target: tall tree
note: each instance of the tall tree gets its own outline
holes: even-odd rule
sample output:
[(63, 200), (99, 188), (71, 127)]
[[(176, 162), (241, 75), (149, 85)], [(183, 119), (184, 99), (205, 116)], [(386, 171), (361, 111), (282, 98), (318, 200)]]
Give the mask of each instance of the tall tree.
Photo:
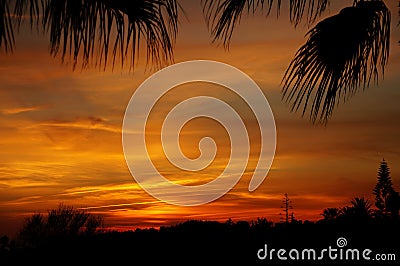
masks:
[[(284, 214), (284, 218), (281, 217), (281, 221), (287, 223), (289, 223), (289, 221), (294, 221), (294, 215), (292, 211), (291, 213), (289, 212), (293, 209), (292, 202), (289, 198), (287, 193), (285, 193), (282, 202), (281, 209), (283, 210)], [(292, 219), (289, 219), (290, 218)]]
[(377, 182), (374, 189), (373, 188), (373, 193), (375, 196), (375, 205), (382, 213), (387, 214), (388, 210), (388, 202), (389, 196), (390, 196), (395, 193), (393, 186), (390, 174), (390, 170), (388, 165), (386, 161), (383, 159), (379, 167), (377, 177)]

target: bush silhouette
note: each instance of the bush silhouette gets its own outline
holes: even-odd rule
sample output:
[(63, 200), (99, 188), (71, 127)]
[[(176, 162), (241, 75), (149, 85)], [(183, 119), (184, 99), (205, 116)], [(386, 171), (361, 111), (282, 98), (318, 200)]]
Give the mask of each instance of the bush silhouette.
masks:
[(61, 203), (57, 208), (49, 210), (46, 215), (40, 213), (36, 213), (26, 219), (19, 233), (19, 239), (22, 243), (23, 246), (30, 247), (38, 247), (47, 244), (53, 240), (69, 238), (81, 235), (93, 234), (103, 227), (103, 217), (93, 215), (83, 210), (74, 208), (73, 206), (68, 206)]

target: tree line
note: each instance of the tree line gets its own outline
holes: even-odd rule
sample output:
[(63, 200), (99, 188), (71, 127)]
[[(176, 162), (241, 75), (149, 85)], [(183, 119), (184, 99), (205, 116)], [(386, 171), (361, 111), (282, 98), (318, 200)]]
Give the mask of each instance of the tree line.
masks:
[[(296, 220), (292, 214), (291, 219), (287, 218), (275, 224), (263, 216), (251, 221), (234, 221), (230, 218), (225, 222), (193, 220), (158, 228), (138, 229), (121, 232), (105, 230), (103, 218), (80, 209), (62, 204), (44, 214), (38, 213), (33, 214), (25, 220), (17, 238), (12, 240), (5, 236), (0, 239), (0, 259), (10, 264), (41, 260), (45, 257), (62, 257), (67, 255), (66, 261), (82, 257), (90, 261), (119, 257), (123, 261), (132, 255), (140, 262), (146, 261), (150, 263), (186, 261), (218, 259), (222, 262), (243, 262), (247, 264), (257, 263), (255, 252), (266, 243), (283, 248), (306, 247), (324, 247), (339, 237), (346, 237), (352, 247), (396, 250), (400, 248), (399, 214), (400, 198), (393, 185), (388, 164), (384, 159), (379, 166), (376, 184), (372, 192), (375, 197), (374, 208), (372, 203), (363, 197), (356, 197), (351, 200), (349, 206), (334, 208), (327, 208), (322, 211), (322, 218), (316, 222)], [(290, 205), (290, 201), (285, 194), (286, 203), (283, 207)]]
[(372, 203), (363, 197), (356, 197), (351, 200), (351, 205), (349, 206), (329, 208), (324, 209), (322, 215), (324, 220), (328, 220), (328, 221), (344, 219), (351, 220), (385, 219), (399, 219), (400, 199), (400, 195), (394, 188), (390, 174), (390, 170), (387, 163), (384, 159), (380, 164), (377, 175), (377, 182), (372, 192), (375, 197), (374, 206), (375, 204), (376, 209), (372, 209)]

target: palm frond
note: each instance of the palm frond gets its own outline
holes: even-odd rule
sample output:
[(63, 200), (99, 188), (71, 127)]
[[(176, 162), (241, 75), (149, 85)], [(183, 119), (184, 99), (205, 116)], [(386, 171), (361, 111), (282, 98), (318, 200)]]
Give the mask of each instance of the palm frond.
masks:
[[(265, 13), (267, 17), (270, 14), (275, 2), (276, 4), (276, 13), (279, 17), (281, 6), (281, 0), (202, 0), (203, 6), (203, 12), (214, 42), (217, 41), (222, 41), (223, 45), (228, 48), (234, 29), (240, 22), (243, 12), (254, 13), (259, 9)], [(316, 19), (326, 8), (329, 3), (329, 0), (289, 0), (289, 14), (290, 20), (296, 27), (300, 22), (306, 13), (308, 25), (309, 24), (313, 23)]]
[(12, 21), (9, 2), (8, 0), (0, 0), (0, 48), (4, 48), (5, 52), (12, 51), (13, 49), (15, 40), (14, 37), (14, 33), (12, 23)]
[(0, 49), (3, 48), (7, 53), (8, 51), (12, 52), (15, 46), (15, 35), (14, 31), (17, 30), (18, 31), (22, 23), (22, 21), (29, 17), (31, 27), (36, 26), (37, 29), (39, 29), (40, 24), (40, 13), (43, 8), (43, 0), (0, 0)]
[(158, 67), (173, 60), (173, 46), (178, 29), (178, 11), (180, 7), (177, 0), (147, 0), (123, 1), (101, 0), (0, 0), (0, 48), (4, 47), (6, 51), (11, 50), (14, 46), (14, 29), (19, 28), (26, 15), (29, 14), (31, 26), (37, 26), (50, 34), (50, 53), (54, 56), (60, 55), (63, 61), (67, 55), (72, 59), (74, 68), (80, 59), (83, 69), (91, 64), (106, 67), (110, 56), (112, 57), (112, 66), (119, 59), (123, 67), (128, 59), (132, 68), (138, 57), (138, 51), (143, 41), (146, 47), (147, 62)]
[[(306, 20), (308, 25), (310, 25), (315, 22), (315, 21), (326, 9), (329, 4), (329, 0), (300, 0), (298, 1), (289, 1), (290, 9), (289, 7), (290, 15), (290, 20), (296, 27), (302, 20), (306, 11), (306, 16)], [(307, 7), (307, 12), (306, 9), (306, 5)]]
[(16, 21), (17, 27), (18, 29), (21, 25), (21, 23), (23, 19), (28, 12), (29, 15), (30, 25), (33, 26), (39, 27), (40, 19), (40, 13), (42, 9), (43, 11), (44, 4), (43, 0), (14, 0), (14, 13), (13, 15)]
[[(48, 0), (44, 14), (43, 25), (50, 32), (51, 54), (56, 55), (60, 54), (63, 59), (67, 55), (71, 55), (76, 65), (80, 54), (82, 55), (82, 66), (86, 67), (91, 61), (103, 66), (107, 65), (109, 55), (112, 55), (114, 65), (118, 56), (123, 67), (130, 52), (130, 66), (133, 67), (140, 47), (141, 39), (145, 39), (147, 51), (147, 61), (159, 66), (172, 60), (173, 52), (173, 45), (177, 31), (178, 19), (178, 5), (176, 0), (163, 0), (153, 1), (149, 0), (125, 1), (97, 0)], [(98, 50), (95, 54), (95, 43), (97, 39)]]
[(340, 98), (346, 100), (357, 92), (359, 88), (367, 88), (372, 81), (378, 83), (379, 73), (383, 76), (389, 53), (390, 23), (390, 12), (382, 0), (357, 1), (354, 6), (345, 8), (339, 13), (320, 22), (308, 32), (308, 40), (297, 52), (295, 58), (290, 64), (283, 78), (283, 100), (292, 103), (292, 110), (297, 111), (303, 103), (303, 116), (311, 100), (310, 119), (314, 122), (326, 122), (331, 115), (334, 108)]

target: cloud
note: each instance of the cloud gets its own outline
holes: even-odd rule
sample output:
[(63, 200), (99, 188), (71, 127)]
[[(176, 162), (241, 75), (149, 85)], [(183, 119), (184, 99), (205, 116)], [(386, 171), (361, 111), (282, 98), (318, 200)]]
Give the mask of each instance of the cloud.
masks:
[(5, 108), (1, 110), (0, 111), (2, 113), (8, 115), (13, 115), (28, 112), (43, 110), (49, 108), (49, 105), (37, 105), (39, 106), (21, 107)]
[(107, 122), (106, 118), (91, 116), (86, 117), (77, 117), (74, 119), (67, 120), (61, 119), (54, 119), (42, 121), (31, 126), (35, 128), (38, 127), (56, 127), (73, 128), (89, 130), (101, 130), (110, 132), (115, 133), (121, 133), (122, 130), (120, 125), (115, 125)]

